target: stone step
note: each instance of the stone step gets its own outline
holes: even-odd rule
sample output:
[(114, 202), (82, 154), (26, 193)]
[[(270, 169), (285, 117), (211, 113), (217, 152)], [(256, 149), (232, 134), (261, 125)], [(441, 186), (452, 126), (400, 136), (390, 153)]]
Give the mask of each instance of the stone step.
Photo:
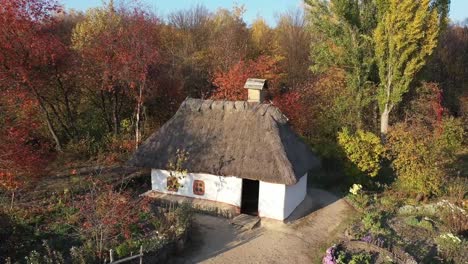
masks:
[(258, 216), (254, 216), (245, 214), (241, 214), (231, 219), (231, 224), (239, 228), (250, 230), (256, 228), (254, 227), (258, 227), (260, 222), (260, 218)]

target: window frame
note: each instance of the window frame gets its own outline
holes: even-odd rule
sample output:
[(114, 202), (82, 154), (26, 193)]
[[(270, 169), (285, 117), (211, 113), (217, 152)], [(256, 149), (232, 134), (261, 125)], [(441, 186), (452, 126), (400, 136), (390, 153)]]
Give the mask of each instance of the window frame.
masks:
[(192, 187), (193, 194), (195, 195), (204, 196), (205, 192), (205, 182), (202, 180), (194, 180)]

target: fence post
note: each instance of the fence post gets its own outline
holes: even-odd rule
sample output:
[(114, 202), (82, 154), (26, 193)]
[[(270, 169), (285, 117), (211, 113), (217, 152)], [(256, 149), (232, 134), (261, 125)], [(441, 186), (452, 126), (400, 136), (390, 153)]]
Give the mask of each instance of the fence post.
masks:
[(143, 248), (141, 244), (140, 249), (140, 264), (144, 263), (143, 262)]
[(111, 248), (109, 251), (110, 259), (110, 263), (112, 263), (114, 261), (113, 256), (113, 251)]

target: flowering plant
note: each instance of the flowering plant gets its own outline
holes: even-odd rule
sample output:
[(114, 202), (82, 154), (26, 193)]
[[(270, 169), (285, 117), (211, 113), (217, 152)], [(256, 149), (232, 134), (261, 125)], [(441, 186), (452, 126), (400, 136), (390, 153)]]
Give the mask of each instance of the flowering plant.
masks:
[(440, 235), (440, 239), (441, 238), (445, 240), (449, 240), (453, 243), (455, 244), (459, 244), (463, 241), (460, 238), (451, 233), (447, 233)]
[(322, 262), (322, 264), (337, 264), (335, 256), (336, 249), (337, 249), (336, 245), (333, 245), (333, 246), (329, 248), (326, 250), (326, 254), (323, 259)]
[(357, 208), (362, 209), (366, 207), (368, 203), (369, 198), (368, 195), (367, 195), (362, 192), (363, 186), (360, 184), (353, 184), (351, 188), (350, 187), (349, 192), (351, 194), (349, 197), (350, 200)]
[(438, 250), (441, 256), (448, 260), (452, 260), (456, 263), (462, 263), (462, 260), (465, 260), (466, 257), (464, 248), (466, 247), (466, 240), (462, 239), (451, 233), (445, 233), (437, 237), (436, 240)]
[(362, 189), (362, 185), (360, 184), (353, 184), (353, 185), (349, 190), (350, 193), (354, 195), (358, 195)]

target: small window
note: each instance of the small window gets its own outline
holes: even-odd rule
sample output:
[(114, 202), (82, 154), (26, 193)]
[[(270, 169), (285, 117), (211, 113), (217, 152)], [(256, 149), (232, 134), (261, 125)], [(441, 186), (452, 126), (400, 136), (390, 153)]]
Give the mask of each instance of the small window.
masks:
[(199, 180), (195, 180), (193, 184), (193, 193), (197, 195), (204, 195), (205, 191), (205, 186), (203, 181)]
[(173, 176), (169, 176), (171, 177), (167, 177), (167, 189), (168, 191), (177, 192), (178, 190), (179, 184), (177, 178)]

